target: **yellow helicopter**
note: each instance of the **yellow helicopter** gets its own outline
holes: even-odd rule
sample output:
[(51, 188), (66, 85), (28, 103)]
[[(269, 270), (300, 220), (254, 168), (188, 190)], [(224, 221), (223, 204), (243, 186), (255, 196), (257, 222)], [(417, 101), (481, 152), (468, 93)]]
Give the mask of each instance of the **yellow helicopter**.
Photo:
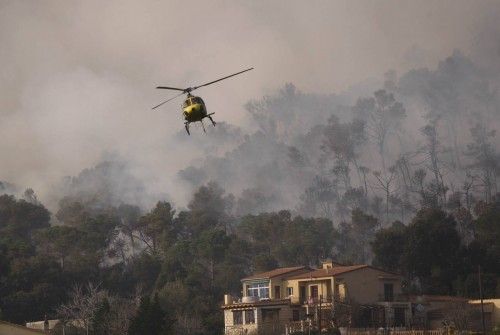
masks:
[(158, 89), (163, 89), (181, 91), (181, 93), (163, 102), (152, 108), (152, 110), (184, 94), (188, 94), (182, 106), (184, 119), (185, 119), (185, 128), (189, 136), (190, 135), (189, 124), (195, 122), (201, 122), (204, 131), (206, 132), (203, 121), (204, 118), (208, 118), (212, 123), (214, 127), (216, 123), (212, 118), (213, 113), (208, 114), (206, 106), (204, 102), (201, 97), (192, 95), (191, 92), (199, 88), (210, 85), (223, 80), (237, 75), (251, 70), (253, 69), (253, 67), (244, 70), (219, 79), (200, 85), (183, 89), (174, 87), (161, 86), (155, 87)]

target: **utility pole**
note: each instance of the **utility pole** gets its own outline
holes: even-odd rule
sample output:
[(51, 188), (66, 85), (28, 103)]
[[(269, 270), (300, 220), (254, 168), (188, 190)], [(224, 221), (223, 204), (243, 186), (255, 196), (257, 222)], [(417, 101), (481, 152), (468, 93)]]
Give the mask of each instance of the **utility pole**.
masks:
[(483, 334), (486, 335), (486, 330), (484, 314), (483, 294), (482, 289), (481, 270), (481, 267), (482, 266), (478, 265), (478, 273), (479, 289), (481, 308), (481, 316), (482, 322)]

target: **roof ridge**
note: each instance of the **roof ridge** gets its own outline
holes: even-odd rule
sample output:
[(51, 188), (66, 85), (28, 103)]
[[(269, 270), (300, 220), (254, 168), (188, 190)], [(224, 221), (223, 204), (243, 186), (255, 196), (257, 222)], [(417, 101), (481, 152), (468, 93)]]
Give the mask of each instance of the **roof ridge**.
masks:
[(270, 270), (253, 274), (242, 279), (242, 280), (251, 279), (260, 279), (271, 278), (276, 276), (283, 275), (289, 272), (296, 271), (294, 270), (306, 269), (306, 266), (296, 266), (294, 267), (283, 267), (277, 268)]

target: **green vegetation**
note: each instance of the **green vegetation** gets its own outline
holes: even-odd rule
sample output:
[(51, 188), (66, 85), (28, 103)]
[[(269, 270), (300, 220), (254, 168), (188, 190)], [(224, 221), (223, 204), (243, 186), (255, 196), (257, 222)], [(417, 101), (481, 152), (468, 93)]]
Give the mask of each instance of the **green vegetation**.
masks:
[[(45, 314), (71, 324), (71, 320), (80, 319), (89, 334), (220, 334), (223, 324), (220, 306), (224, 293), (241, 296), (241, 278), (254, 272), (295, 265), (317, 266), (319, 261), (328, 257), (345, 264), (366, 263), (403, 274), (407, 280), (405, 289), (408, 293), (447, 294), (478, 298), (477, 272), (481, 268), (485, 298), (500, 295), (500, 198), (497, 185), (500, 167), (496, 133), (500, 96), (491, 88), (499, 85), (458, 51), (432, 69), (411, 70), (398, 78), (394, 72), (388, 72), (382, 89), (372, 87), (374, 94), (359, 93), (322, 95), (302, 93), (290, 83), (274, 94), (249, 102), (245, 107), (257, 129), (254, 133), (222, 122), (201, 137), (177, 137), (172, 139), (186, 151), (199, 150), (203, 154), (177, 174), (188, 190), (193, 190), (192, 199), (183, 210), (158, 199), (169, 199), (165, 194), (153, 194), (133, 173), (128, 161), (113, 156), (65, 181), (49, 196), (60, 201), (52, 216), (30, 188), (21, 199), (0, 195), (0, 318), (17, 323), (43, 319)], [(0, 193), (17, 193), (13, 184), (0, 182)]]
[(303, 218), (284, 211), (237, 217), (232, 214), (232, 198), (215, 184), (207, 184), (195, 193), (186, 211), (176, 213), (168, 202), (160, 202), (144, 215), (132, 215), (122, 207), (96, 211), (76, 203), (64, 204), (59, 213), (65, 211), (63, 225), (49, 225), (49, 212), (39, 203), (35, 204), (6, 195), (0, 197), (0, 286), (2, 318), (19, 324), (29, 320), (42, 320), (45, 314), (65, 320), (82, 319), (91, 334), (120, 334), (127, 327), (129, 334), (169, 334), (175, 332), (190, 334), (217, 334), (222, 329), (223, 321), (219, 307), (224, 292), (240, 296), (240, 279), (246, 275), (278, 266), (305, 265), (315, 266), (320, 260), (329, 257), (348, 263), (370, 262), (372, 256), (374, 265), (404, 274), (408, 280), (406, 291), (416, 293), (456, 294), (477, 297), (476, 272), (478, 264), (482, 266), (486, 296), (495, 296), (499, 266), (500, 203), (483, 204), (471, 224), (475, 237), (466, 244), (457, 231), (455, 217), (438, 208), (421, 209), (407, 226), (397, 222), (387, 228), (381, 228), (377, 219), (357, 209), (352, 211), (351, 218), (337, 228), (327, 219)]

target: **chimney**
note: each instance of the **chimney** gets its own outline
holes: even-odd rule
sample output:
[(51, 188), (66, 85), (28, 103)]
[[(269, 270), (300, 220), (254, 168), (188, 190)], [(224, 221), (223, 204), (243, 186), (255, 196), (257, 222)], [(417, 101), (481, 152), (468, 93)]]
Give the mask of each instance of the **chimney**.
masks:
[(231, 305), (233, 302), (233, 297), (229, 294), (225, 294), (224, 297), (224, 305)]
[(334, 264), (331, 259), (326, 259), (328, 260), (322, 261), (322, 269), (327, 269), (325, 270), (332, 269), (334, 266)]

